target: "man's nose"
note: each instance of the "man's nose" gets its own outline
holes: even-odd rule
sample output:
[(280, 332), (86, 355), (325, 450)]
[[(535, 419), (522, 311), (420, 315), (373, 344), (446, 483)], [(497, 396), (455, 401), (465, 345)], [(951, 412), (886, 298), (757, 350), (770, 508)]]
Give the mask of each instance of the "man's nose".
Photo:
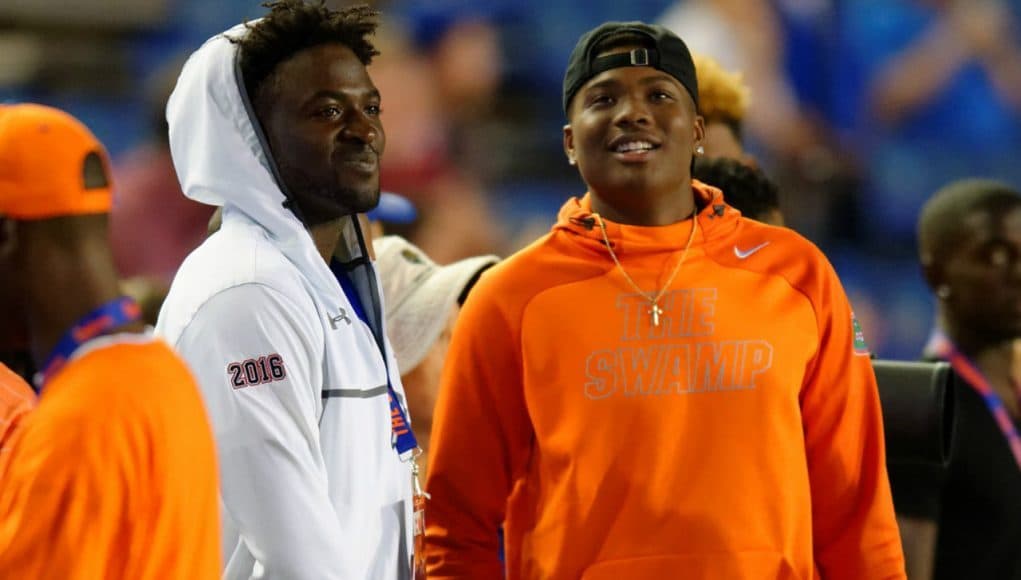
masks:
[(620, 126), (648, 124), (651, 120), (651, 114), (647, 103), (642, 97), (628, 95), (620, 98), (619, 103), (619, 109), (615, 119), (615, 123)]
[(355, 141), (364, 144), (371, 144), (375, 142), (380, 132), (367, 114), (361, 111), (350, 111), (346, 117), (340, 134), (341, 138), (350, 141)]

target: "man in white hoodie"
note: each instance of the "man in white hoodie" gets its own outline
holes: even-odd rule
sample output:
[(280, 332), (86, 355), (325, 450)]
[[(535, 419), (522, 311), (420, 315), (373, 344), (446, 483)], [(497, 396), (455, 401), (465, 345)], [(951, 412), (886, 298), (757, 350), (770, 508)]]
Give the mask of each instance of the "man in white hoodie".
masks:
[(365, 69), (376, 52), (367, 37), (375, 31), (377, 13), (363, 6), (336, 11), (296, 0), (269, 3), (270, 12), (263, 19), (234, 28), (207, 41), (186, 63), (167, 108), (172, 156), (185, 196), (223, 209), (223, 226), (188, 257), (178, 272), (159, 318), (158, 331), (179, 350), (198, 376), (217, 439), (225, 533), (226, 578), (316, 579), (402, 579), (410, 576), (412, 500), (410, 458), (417, 446), (408, 426), (403, 389), (385, 333), (381, 294), (356, 214), (373, 208), (379, 199), (379, 157), (386, 141), (380, 119), (380, 96)]

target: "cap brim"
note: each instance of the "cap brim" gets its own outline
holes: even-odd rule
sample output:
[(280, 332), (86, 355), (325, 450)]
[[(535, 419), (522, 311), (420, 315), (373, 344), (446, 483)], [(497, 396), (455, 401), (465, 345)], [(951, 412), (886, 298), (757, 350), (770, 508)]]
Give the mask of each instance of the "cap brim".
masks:
[(397, 356), (399, 369), (402, 374), (409, 372), (421, 363), (446, 325), (451, 310), (467, 283), (483, 268), (499, 261), (497, 256), (489, 255), (469, 258), (441, 267), (421, 284), (399, 305), (387, 305), (387, 332)]

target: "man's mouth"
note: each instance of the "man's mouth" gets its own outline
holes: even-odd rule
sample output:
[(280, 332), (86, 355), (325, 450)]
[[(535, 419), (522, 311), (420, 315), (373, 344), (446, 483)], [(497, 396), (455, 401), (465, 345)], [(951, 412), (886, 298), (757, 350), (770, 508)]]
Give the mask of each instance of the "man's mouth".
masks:
[(370, 150), (360, 152), (354, 153), (341, 154), (336, 157), (337, 161), (342, 165), (360, 172), (370, 173), (378, 170), (379, 158), (377, 154)]
[(650, 154), (660, 148), (660, 145), (650, 140), (637, 138), (626, 138), (624, 139), (618, 139), (611, 143), (610, 150), (616, 158), (624, 162), (641, 162), (646, 160)]

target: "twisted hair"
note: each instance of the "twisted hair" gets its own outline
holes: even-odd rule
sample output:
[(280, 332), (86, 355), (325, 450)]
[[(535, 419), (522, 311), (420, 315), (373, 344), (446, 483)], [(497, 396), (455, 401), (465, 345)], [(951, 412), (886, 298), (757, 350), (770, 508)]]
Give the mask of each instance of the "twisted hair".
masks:
[(736, 72), (728, 72), (715, 60), (708, 56), (695, 54), (693, 58), (697, 72), (699, 91), (700, 111), (707, 123), (717, 121), (726, 124), (734, 133), (736, 137), (741, 138), (744, 120), (750, 98), (750, 90), (744, 82), (742, 73)]
[(741, 212), (743, 216), (760, 221), (768, 217), (770, 212), (779, 210), (780, 206), (778, 187), (761, 170), (745, 165), (736, 159), (722, 158), (697, 158), (694, 164), (693, 177), (698, 180), (721, 189), (727, 203)]
[(367, 37), (373, 35), (378, 25), (379, 12), (366, 5), (358, 5), (334, 11), (325, 5), (325, 0), (309, 3), (302, 0), (276, 0), (262, 5), (270, 10), (268, 14), (254, 23), (245, 25), (248, 30), (245, 36), (231, 40), (239, 45), (241, 69), (247, 94), (251, 100), (255, 101), (264, 83), (272, 76), (278, 65), (302, 50), (327, 43), (338, 43), (348, 47), (365, 66), (379, 53)]

